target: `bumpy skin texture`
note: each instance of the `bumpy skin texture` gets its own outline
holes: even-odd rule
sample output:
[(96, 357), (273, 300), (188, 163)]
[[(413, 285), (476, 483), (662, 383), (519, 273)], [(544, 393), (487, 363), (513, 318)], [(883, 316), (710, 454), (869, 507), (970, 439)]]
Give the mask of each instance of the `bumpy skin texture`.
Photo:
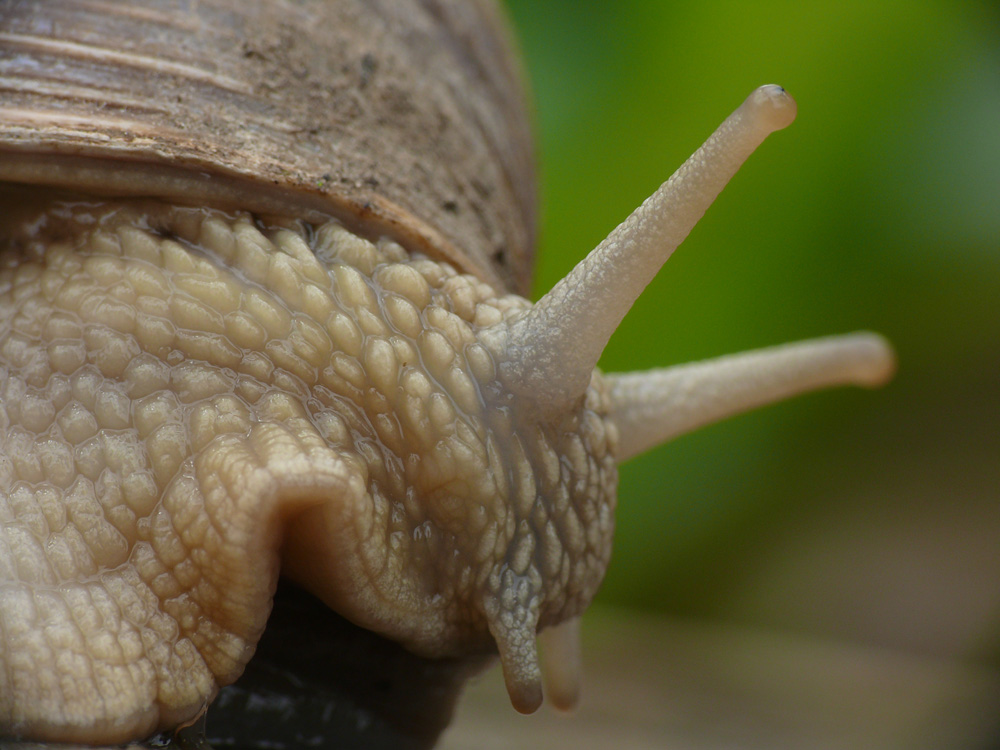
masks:
[(279, 568), (350, 619), (428, 657), (489, 652), (495, 640), (507, 667), (533, 656), (535, 629), (579, 614), (594, 594), (608, 562), (615, 495), (615, 428), (607, 419), (607, 392), (598, 373), (574, 410), (557, 416), (513, 398), (498, 377), (494, 354), (476, 338), (480, 329), (526, 310), (528, 303), (426, 258), (409, 258), (393, 242), (369, 243), (332, 224), (321, 227), (206, 211), (137, 204), (61, 204), (29, 210), (0, 249), (0, 724), (7, 732), (48, 739), (119, 741), (189, 720), (242, 671), (266, 622)]

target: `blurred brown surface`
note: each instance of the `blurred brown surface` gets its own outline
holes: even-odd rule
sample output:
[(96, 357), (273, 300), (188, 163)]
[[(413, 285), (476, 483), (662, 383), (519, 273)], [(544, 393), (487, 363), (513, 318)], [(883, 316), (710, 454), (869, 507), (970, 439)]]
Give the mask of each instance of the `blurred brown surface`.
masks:
[(636, 750), (667, 747), (677, 750), (710, 748), (860, 750), (983, 749), (994, 746), (1000, 727), (1000, 674), (985, 667), (830, 641), (603, 609), (589, 613), (584, 621), (585, 682), (582, 703), (573, 715), (561, 716), (546, 706), (534, 716), (522, 716), (512, 711), (498, 669), (493, 669), (471, 685), (458, 708), (457, 719), (441, 741), (444, 750), (510, 748), (552, 748)]

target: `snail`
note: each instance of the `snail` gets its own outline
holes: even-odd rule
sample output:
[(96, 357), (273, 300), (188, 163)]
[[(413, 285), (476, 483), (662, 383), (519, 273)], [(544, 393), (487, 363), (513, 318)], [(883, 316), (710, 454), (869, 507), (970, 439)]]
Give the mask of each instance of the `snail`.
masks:
[[(628, 309), (733, 174), (768, 134), (791, 124), (796, 104), (780, 86), (758, 88), (668, 181), (534, 306), (526, 300), (535, 219), (530, 139), (518, 72), (499, 10), (484, 0), (203, 2), (65, 0), (43, 4), (0, 2), (0, 179), (4, 206), (0, 261), (0, 736), (53, 742), (122, 743), (191, 724), (246, 669), (267, 625), (280, 574), (353, 627), (345, 651), (364, 638), (393, 656), (375, 660), (427, 688), (403, 699), (437, 712), (413, 734), (430, 744), (446, 722), (463, 679), (497, 653), (513, 708), (532, 713), (547, 694), (556, 706), (572, 706), (578, 692), (578, 618), (595, 594), (610, 558), (618, 463), (699, 425), (804, 391), (841, 384), (881, 385), (895, 369), (891, 348), (877, 334), (855, 333), (643, 373), (605, 374), (595, 368), (602, 350)], [(538, 644), (554, 656), (539, 668)]]

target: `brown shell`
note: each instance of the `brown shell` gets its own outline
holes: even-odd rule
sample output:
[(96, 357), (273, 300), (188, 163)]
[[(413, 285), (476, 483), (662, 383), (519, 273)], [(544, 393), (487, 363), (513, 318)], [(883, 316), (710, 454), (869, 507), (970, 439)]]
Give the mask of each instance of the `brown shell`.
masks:
[(313, 218), (331, 214), (362, 234), (391, 236), (410, 249), (446, 259), (484, 279), (522, 293), (528, 292), (535, 223), (535, 194), (531, 144), (518, 65), (514, 62), (503, 17), (491, 0), (129, 0), (47, 0), (43, 3), (0, 0), (0, 180), (116, 195), (153, 195), (174, 200)]

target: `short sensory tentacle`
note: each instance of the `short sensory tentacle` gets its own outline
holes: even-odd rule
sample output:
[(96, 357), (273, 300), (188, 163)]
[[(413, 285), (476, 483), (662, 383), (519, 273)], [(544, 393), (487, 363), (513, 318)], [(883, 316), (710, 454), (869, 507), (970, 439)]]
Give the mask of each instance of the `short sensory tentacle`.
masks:
[(582, 662), (580, 636), (580, 617), (574, 617), (540, 632), (538, 638), (543, 661), (543, 676), (546, 694), (552, 706), (560, 710), (567, 711), (572, 710), (579, 701), (582, 679)]
[(502, 577), (500, 590), (496, 596), (488, 597), (485, 606), (490, 631), (497, 644), (506, 687), (513, 707), (521, 713), (532, 713), (538, 709), (542, 701), (542, 681), (538, 658), (536, 635), (538, 624), (538, 592), (531, 591), (527, 581), (506, 570)]

